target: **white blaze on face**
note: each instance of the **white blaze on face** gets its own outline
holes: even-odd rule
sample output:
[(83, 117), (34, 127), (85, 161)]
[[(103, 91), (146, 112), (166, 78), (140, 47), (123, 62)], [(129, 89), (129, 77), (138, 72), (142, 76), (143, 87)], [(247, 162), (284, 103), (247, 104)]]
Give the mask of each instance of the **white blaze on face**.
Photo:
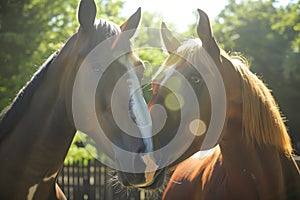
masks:
[(129, 57), (127, 57), (123, 56), (119, 58), (119, 60), (127, 69), (128, 78), (127, 81), (129, 89), (131, 100), (130, 104), (131, 102), (130, 108), (134, 116), (135, 120), (136, 123), (143, 139), (144, 143), (146, 147), (145, 153), (148, 152), (152, 152), (153, 150), (152, 133), (152, 122), (149, 110), (148, 109), (147, 104), (144, 99), (140, 84), (135, 70), (133, 69), (134, 65)]
[(142, 158), (145, 164), (146, 164), (145, 173), (145, 183), (136, 185), (134, 186), (138, 187), (143, 187), (151, 185), (151, 184), (154, 180), (155, 173), (158, 168), (158, 167), (152, 158), (153, 157), (149, 154), (145, 154), (147, 155), (142, 156)]
[(146, 166), (145, 171), (145, 183), (140, 185), (140, 187), (148, 185), (152, 183), (158, 166), (155, 162), (154, 158), (149, 154), (153, 152), (152, 129), (152, 123), (151, 116), (147, 104), (144, 99), (139, 80), (138, 79), (135, 70), (130, 67), (134, 66), (131, 59), (127, 59), (123, 56), (118, 60), (127, 67), (128, 78), (127, 82), (129, 87), (131, 102), (130, 108), (134, 116), (135, 120), (144, 142), (146, 148), (144, 153), (147, 153), (142, 158)]
[(145, 181), (147, 185), (148, 183), (148, 185), (153, 182), (155, 174), (156, 171), (158, 167), (151, 157), (150, 154), (148, 154), (142, 157), (142, 158), (144, 161), (146, 165), (145, 174)]

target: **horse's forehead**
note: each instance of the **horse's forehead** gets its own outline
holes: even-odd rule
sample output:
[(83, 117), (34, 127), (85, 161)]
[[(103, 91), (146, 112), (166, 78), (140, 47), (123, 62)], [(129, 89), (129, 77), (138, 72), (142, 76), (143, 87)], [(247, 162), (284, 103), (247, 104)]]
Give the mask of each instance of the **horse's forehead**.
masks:
[[(96, 49), (102, 49), (109, 44), (112, 40), (112, 39), (115, 40), (119, 38), (118, 36), (121, 32), (120, 27), (114, 23), (110, 21), (103, 19), (101, 19), (96, 21), (94, 26), (95, 28), (87, 32), (81, 29), (69, 40), (67, 44), (69, 44), (63, 49), (67, 49), (70, 50), (76, 48), (74, 49), (78, 50), (73, 52), (79, 52), (82, 56), (86, 56), (93, 51), (100, 51)], [(107, 51), (114, 52), (114, 48), (105, 48), (104, 51)], [(72, 47), (70, 48), (65, 48), (67, 47)]]

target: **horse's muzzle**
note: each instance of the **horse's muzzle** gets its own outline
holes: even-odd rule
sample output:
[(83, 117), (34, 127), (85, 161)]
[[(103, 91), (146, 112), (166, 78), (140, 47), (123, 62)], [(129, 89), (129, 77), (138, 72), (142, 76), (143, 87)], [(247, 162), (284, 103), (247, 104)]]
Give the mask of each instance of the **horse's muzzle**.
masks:
[(148, 190), (154, 190), (160, 188), (164, 182), (165, 174), (165, 169), (160, 169), (154, 172), (155, 174), (151, 182), (147, 183), (146, 173), (131, 173), (118, 171), (118, 179), (121, 184), (126, 187), (133, 187)]

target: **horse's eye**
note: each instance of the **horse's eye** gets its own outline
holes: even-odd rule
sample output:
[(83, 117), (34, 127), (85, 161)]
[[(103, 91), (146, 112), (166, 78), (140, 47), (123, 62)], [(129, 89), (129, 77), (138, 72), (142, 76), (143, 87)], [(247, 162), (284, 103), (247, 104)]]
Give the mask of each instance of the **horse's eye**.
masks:
[(202, 78), (197, 76), (192, 76), (191, 79), (192, 82), (196, 84), (198, 84), (202, 82)]

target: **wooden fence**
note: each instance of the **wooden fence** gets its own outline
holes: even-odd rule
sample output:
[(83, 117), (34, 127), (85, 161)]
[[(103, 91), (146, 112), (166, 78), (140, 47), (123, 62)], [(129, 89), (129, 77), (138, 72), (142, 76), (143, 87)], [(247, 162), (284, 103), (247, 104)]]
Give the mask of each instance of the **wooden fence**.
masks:
[(120, 186), (114, 188), (110, 182), (111, 176), (111, 170), (107, 167), (96, 160), (83, 160), (81, 161), (72, 163), (64, 166), (58, 178), (58, 183), (65, 194), (68, 200), (121, 200), (125, 199), (132, 200), (141, 200), (146, 199), (143, 194), (136, 190), (134, 191), (126, 192), (126, 190), (120, 188)]
[[(126, 192), (126, 190), (118, 188), (114, 188), (109, 182), (111, 178), (111, 170), (107, 167), (96, 160), (83, 160), (81, 161), (72, 163), (64, 166), (59, 176), (58, 181), (60, 186), (69, 200), (143, 200), (152, 199), (151, 197), (147, 197), (145, 193), (136, 190), (134, 191)], [(300, 166), (300, 156), (295, 157), (298, 166)]]

